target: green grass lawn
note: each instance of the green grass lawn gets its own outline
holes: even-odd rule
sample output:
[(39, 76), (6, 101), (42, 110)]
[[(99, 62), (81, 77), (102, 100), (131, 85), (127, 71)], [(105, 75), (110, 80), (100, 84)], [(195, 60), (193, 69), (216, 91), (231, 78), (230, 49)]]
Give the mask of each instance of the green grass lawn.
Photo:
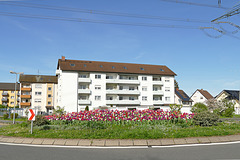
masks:
[(33, 133), (34, 134), (30, 134), (30, 125), (26, 123), (20, 124), (11, 125), (0, 128), (0, 135), (9, 136), (23, 137), (46, 138), (53, 138), (76, 139), (147, 139), (170, 138), (197, 137), (212, 136), (217, 136), (239, 134), (240, 132), (240, 122), (222, 122), (217, 125), (219, 126), (203, 127), (193, 125), (189, 126), (176, 124), (165, 123), (167, 124), (142, 124), (138, 123), (134, 124), (118, 125), (115, 124), (111, 125), (100, 125), (100, 127), (84, 127), (83, 125), (61, 124), (56, 125), (56, 124), (41, 126), (34, 126)]

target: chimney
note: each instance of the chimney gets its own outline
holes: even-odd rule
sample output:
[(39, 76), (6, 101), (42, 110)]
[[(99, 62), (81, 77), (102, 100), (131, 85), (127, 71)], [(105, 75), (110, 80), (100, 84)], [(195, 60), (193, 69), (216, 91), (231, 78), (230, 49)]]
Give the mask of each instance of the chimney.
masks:
[(60, 60), (65, 61), (65, 56), (62, 56), (62, 59)]

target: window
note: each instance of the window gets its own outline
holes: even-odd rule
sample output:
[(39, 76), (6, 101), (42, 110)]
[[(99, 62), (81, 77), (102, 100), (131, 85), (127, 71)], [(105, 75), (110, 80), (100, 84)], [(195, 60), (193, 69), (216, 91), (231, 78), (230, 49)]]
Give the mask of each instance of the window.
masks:
[(135, 88), (131, 86), (130, 85), (129, 90), (135, 90)]
[(203, 99), (203, 97), (200, 97), (200, 99)]
[(170, 87), (166, 87), (165, 90), (166, 92), (170, 92)]
[(121, 96), (120, 95), (119, 100), (123, 100), (123, 97)]
[(147, 91), (147, 87), (145, 86), (143, 86), (142, 89), (142, 91)]
[(101, 75), (95, 75), (95, 79), (101, 79)]
[(142, 77), (142, 81), (147, 81), (147, 77)]
[(79, 96), (79, 100), (87, 100), (87, 96)]
[(153, 91), (158, 91), (160, 89), (157, 87), (153, 87)]
[(142, 99), (142, 101), (147, 101), (147, 96), (143, 96)]
[(11, 96), (11, 99), (14, 99), (14, 96)]
[(165, 70), (161, 69), (159, 70), (163, 72)]
[(113, 86), (106, 86), (106, 90), (113, 90)]
[(11, 91), (11, 93), (14, 93), (14, 91)]
[(170, 97), (165, 97), (165, 101), (169, 102), (170, 101)]
[(140, 68), (140, 69), (144, 71), (144, 68)]
[(86, 89), (87, 88), (86, 85), (81, 85), (80, 84), (79, 89)]
[(51, 105), (51, 103), (52, 102), (48, 101), (48, 105)]
[(127, 67), (122, 67), (125, 69), (127, 69)]
[(101, 96), (95, 96), (95, 100), (100, 101), (101, 100)]
[(112, 65), (112, 69), (115, 69), (114, 65), (113, 67)]
[(74, 64), (70, 64), (70, 66), (74, 67), (76, 65)]
[(51, 94), (48, 94), (48, 98), (51, 98)]
[(113, 96), (107, 96), (107, 100), (113, 100)]
[(85, 65), (84, 63), (84, 67), (87, 67), (86, 63)]
[(83, 74), (81, 74), (80, 73), (79, 78), (87, 78), (87, 75)]
[(95, 86), (95, 90), (101, 90), (101, 86), (97, 85)]
[(170, 82), (170, 79), (169, 78), (165, 78), (165, 82)]
[(41, 92), (35, 92), (35, 95), (41, 95), (43, 93)]
[(53, 89), (50, 87), (48, 87), (48, 91), (51, 91)]
[(36, 83), (35, 88), (42, 88), (42, 84), (37, 84)]
[(129, 100), (135, 100), (135, 97), (129, 97)]
[(13, 103), (15, 102), (10, 102), (11, 105), (15, 104)]
[(37, 103), (41, 103), (41, 99), (35, 99), (34, 102)]
[(113, 76), (109, 75), (108, 76), (107, 74), (106, 79), (113, 79)]
[(101, 68), (103, 68), (103, 65), (100, 65)]
[(119, 90), (123, 90), (123, 86), (119, 86)]

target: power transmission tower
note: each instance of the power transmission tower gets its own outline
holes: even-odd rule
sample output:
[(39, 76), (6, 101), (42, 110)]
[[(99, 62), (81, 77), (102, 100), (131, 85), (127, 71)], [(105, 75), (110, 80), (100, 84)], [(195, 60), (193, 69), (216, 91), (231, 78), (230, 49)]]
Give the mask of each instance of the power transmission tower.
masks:
[(216, 22), (214, 21), (220, 20), (225, 18), (230, 17), (232, 16), (240, 13), (240, 2), (239, 4), (234, 6), (232, 10), (229, 11), (225, 14), (211, 21), (212, 22)]

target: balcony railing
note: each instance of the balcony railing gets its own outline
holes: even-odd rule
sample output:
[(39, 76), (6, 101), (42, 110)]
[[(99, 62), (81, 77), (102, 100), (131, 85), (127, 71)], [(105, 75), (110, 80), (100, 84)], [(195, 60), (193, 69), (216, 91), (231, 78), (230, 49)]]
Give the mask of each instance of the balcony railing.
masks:
[(80, 82), (91, 83), (91, 79), (89, 78), (78, 78), (78, 82)]
[(28, 99), (32, 98), (31, 97), (31, 95), (21, 95), (21, 98)]
[(2, 96), (8, 96), (8, 92), (4, 92), (3, 91)]
[(106, 79), (106, 83), (122, 84), (140, 84), (140, 81), (139, 80), (135, 80), (121, 79)]
[(106, 104), (110, 104), (109, 105), (111, 104), (116, 105), (140, 105), (140, 101), (138, 100), (106, 100)]
[(156, 81), (152, 81), (153, 85), (164, 85), (163, 81), (158, 81), (154, 80)]
[(155, 90), (154, 92), (153, 90), (153, 95), (164, 95), (164, 92), (161, 90)]
[(133, 95), (139, 95), (140, 93), (140, 91), (136, 90), (118, 90), (114, 89), (116, 90), (106, 90), (106, 93), (109, 94), (118, 94)]
[(23, 106), (31, 106), (31, 102), (21, 102), (20, 105)]
[(7, 102), (8, 100), (8, 98), (4, 97), (2, 98), (2, 102)]
[(91, 104), (91, 101), (89, 100), (78, 100), (78, 104), (89, 105)]
[(163, 104), (165, 103), (161, 100), (153, 100), (153, 104)]
[(31, 88), (30, 87), (28, 88), (23, 87), (22, 86), (21, 91), (29, 91), (27, 92), (31, 91)]
[(91, 94), (91, 93), (90, 89), (78, 89), (78, 93), (83, 94)]

